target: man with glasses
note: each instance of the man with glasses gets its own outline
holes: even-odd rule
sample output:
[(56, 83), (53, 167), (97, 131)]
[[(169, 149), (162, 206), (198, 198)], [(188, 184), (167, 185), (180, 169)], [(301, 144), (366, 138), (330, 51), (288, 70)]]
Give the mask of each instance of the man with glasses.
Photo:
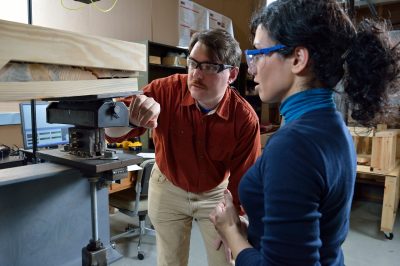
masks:
[(208, 264), (212, 266), (232, 265), (229, 250), (225, 251), (218, 239), (218, 235), (213, 225), (208, 218), (209, 214), (223, 197), (224, 190), (228, 188), (233, 193), (234, 203), (239, 212), (240, 206), (237, 191), (239, 181), (248, 168), (255, 162), (260, 150), (259, 124), (257, 116), (252, 107), (229, 85), (237, 78), (241, 55), (238, 42), (228, 33), (222, 30), (209, 30), (193, 35), (189, 47), (190, 54), (187, 60), (188, 74), (178, 74), (153, 81), (143, 89), (144, 95), (134, 96), (126, 100), (130, 105), (130, 122), (138, 128), (121, 132), (114, 128), (106, 130), (109, 140), (117, 141), (141, 134), (148, 128), (153, 128), (153, 136), (156, 152), (156, 162), (151, 175), (149, 191), (149, 217), (156, 230), (158, 261), (158, 265), (180, 266), (188, 264), (189, 249), (192, 221), (197, 221), (206, 247)]

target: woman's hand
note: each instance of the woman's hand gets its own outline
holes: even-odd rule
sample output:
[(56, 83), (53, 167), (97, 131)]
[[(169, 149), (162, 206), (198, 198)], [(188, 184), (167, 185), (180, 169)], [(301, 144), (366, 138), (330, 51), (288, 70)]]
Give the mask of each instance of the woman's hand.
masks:
[(219, 203), (217, 205), (214, 210), (210, 213), (209, 217), (218, 232), (225, 247), (225, 250), (230, 249), (232, 253), (233, 258), (235, 258), (241, 250), (247, 247), (251, 247), (248, 243), (246, 238), (247, 224), (242, 222), (233, 204), (232, 196), (229, 190), (224, 190), (224, 199)]
[(226, 234), (232, 232), (240, 232), (241, 223), (237, 212), (233, 204), (232, 196), (229, 190), (226, 189), (224, 192), (224, 198), (215, 208), (211, 213), (209, 217), (212, 222), (223, 239)]

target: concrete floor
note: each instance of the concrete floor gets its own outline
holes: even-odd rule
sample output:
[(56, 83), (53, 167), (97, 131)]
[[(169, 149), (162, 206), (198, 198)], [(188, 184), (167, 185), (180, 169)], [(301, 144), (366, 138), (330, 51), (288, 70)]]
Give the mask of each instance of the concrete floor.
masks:
[[(353, 203), (351, 218), (350, 232), (343, 246), (346, 266), (362, 266), (369, 265), (390, 266), (399, 265), (400, 257), (400, 218), (397, 216), (394, 232), (394, 236), (393, 240), (387, 240), (382, 232), (380, 232), (380, 219), (382, 204), (358, 201)], [(116, 249), (125, 257), (111, 264), (113, 266), (147, 265), (152, 266), (157, 265), (156, 260), (156, 247), (154, 237), (146, 236), (142, 242), (142, 250), (145, 254), (145, 258), (141, 261), (137, 259), (137, 237), (127, 237), (117, 241)], [(201, 235), (195, 222), (192, 231), (189, 266), (206, 266), (207, 264)], [(123, 232), (127, 223), (137, 224), (138, 221), (120, 213), (110, 215), (111, 227), (111, 235), (118, 233)]]

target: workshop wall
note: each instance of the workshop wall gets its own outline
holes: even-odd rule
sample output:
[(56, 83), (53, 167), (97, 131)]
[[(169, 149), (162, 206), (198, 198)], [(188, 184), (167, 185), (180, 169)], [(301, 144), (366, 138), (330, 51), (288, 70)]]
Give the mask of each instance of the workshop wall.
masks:
[[(111, 11), (106, 13), (100, 11), (90, 5), (85, 4), (72, 0), (55, 1), (53, 0), (32, 0), (32, 23), (35, 25), (82, 33), (90, 35), (94, 35), (129, 41), (137, 41), (151, 39), (151, 13), (153, 0), (119, 0)], [(95, 3), (99, 8), (106, 9), (110, 8), (115, 0), (103, 0)], [(82, 7), (78, 10), (68, 10), (71, 9), (76, 9)]]
[[(400, 4), (399, 0), (396, 4), (396, 2), (378, 5), (375, 6), (378, 16), (386, 19), (390, 19), (392, 25), (394, 30), (400, 30)], [(364, 6), (356, 10), (356, 16), (357, 20), (361, 20), (362, 18), (371, 17), (372, 15), (370, 10), (369, 10), (368, 6)]]
[(207, 8), (222, 14), (228, 17), (232, 20), (235, 38), (237, 39), (241, 46), (242, 50), (249, 49), (252, 47), (249, 37), (250, 37), (250, 33), (249, 26), (250, 19), (254, 11), (258, 9), (258, 7), (265, 4), (265, 0), (217, 0), (219, 1), (211, 0), (193, 0), (193, 1)]
[[(151, 40), (172, 45), (176, 45), (179, 37), (177, 32), (179, 0), (119, 0), (110, 12), (104, 13), (88, 5), (83, 4), (73, 0), (62, 0), (63, 6), (60, 1), (48, 0), (32, 0), (32, 6), (33, 24), (41, 26), (107, 37), (129, 41), (136, 41)], [(197, 3), (232, 19), (235, 36), (241, 45), (242, 50), (250, 47), (248, 26), (251, 15), (256, 8), (261, 4), (265, 4), (265, 0), (193, 0)], [(95, 3), (100, 7), (104, 9), (111, 7), (115, 0), (103, 0)], [(78, 10), (68, 10), (78, 8), (83, 7)]]

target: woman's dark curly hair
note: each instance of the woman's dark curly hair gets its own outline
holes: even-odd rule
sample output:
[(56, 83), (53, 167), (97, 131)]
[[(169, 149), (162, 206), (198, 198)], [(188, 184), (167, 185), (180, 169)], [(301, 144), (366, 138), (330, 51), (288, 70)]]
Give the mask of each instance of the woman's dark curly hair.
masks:
[[(386, 101), (388, 88), (393, 87), (391, 84), (398, 81), (400, 52), (398, 47), (390, 43), (387, 31), (387, 25), (385, 21), (376, 22), (369, 20), (362, 21), (356, 29), (336, 0), (277, 0), (253, 15), (251, 22), (251, 33), (254, 38), (257, 27), (261, 25), (268, 33), (270, 38), (278, 43), (283, 44), (293, 49), (299, 46), (306, 47), (310, 54), (310, 66), (317, 80), (326, 88), (333, 89), (339, 81), (343, 81), (344, 90), (348, 96), (351, 104), (352, 118), (364, 125), (371, 125), (377, 114), (381, 112)], [(282, 54), (287, 57), (291, 52), (289, 48), (289, 52), (284, 50)], [(307, 84), (312, 88), (316, 84)]]

